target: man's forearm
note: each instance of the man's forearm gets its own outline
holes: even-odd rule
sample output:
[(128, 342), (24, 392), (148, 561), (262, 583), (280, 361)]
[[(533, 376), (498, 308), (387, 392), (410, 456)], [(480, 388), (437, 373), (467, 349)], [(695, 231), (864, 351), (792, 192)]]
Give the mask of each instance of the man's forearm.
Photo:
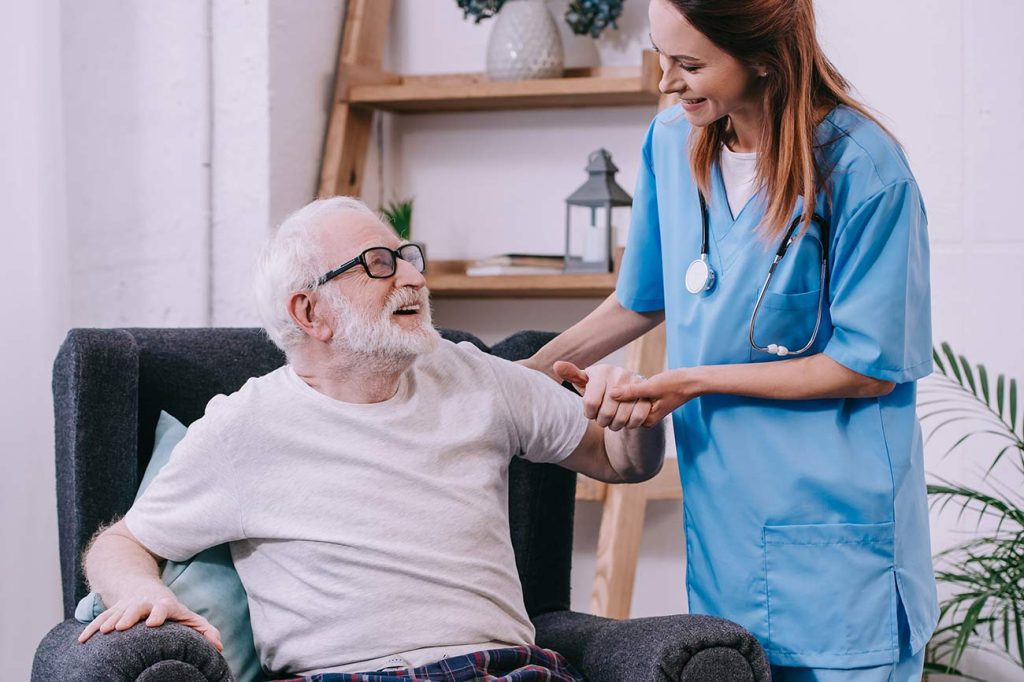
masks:
[(625, 428), (618, 431), (604, 430), (604, 444), (609, 463), (620, 475), (624, 482), (634, 483), (646, 480), (656, 475), (662, 467), (665, 456), (665, 423), (663, 421), (651, 427), (643, 428)]
[(172, 595), (170, 591), (163, 583), (160, 577), (158, 560), (135, 540), (120, 521), (96, 537), (87, 552), (84, 564), (87, 579), (92, 590), (99, 593), (105, 604), (112, 605), (123, 597), (130, 594), (148, 593), (158, 596)]

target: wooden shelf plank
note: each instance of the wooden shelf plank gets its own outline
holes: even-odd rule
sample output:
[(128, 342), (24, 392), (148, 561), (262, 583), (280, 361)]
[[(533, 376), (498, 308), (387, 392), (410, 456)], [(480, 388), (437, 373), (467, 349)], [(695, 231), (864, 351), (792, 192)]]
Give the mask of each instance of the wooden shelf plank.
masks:
[(614, 291), (616, 273), (581, 274), (519, 275), (469, 276), (464, 273), (468, 261), (462, 260), (430, 261), (426, 272), (427, 284), (433, 298), (605, 298)]
[(642, 65), (638, 67), (612, 67), (570, 70), (561, 78), (512, 81), (492, 81), (482, 74), (463, 74), (416, 76), (403, 76), (399, 84), (377, 83), (352, 84), (346, 102), (354, 106), (408, 113), (556, 108), (602, 106), (655, 105), (659, 100), (658, 80), (660, 76), (656, 55), (645, 51)]

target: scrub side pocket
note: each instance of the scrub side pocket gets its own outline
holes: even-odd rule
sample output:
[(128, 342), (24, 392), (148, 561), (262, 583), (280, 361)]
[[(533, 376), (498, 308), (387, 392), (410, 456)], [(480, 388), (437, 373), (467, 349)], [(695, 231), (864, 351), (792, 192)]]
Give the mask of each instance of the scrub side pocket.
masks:
[(894, 569), (894, 523), (876, 524), (830, 524), (767, 526), (763, 528), (764, 565), (768, 616), (768, 640), (766, 650), (771, 664), (789, 666), (839, 668), (889, 665), (898, 660), (897, 596)]

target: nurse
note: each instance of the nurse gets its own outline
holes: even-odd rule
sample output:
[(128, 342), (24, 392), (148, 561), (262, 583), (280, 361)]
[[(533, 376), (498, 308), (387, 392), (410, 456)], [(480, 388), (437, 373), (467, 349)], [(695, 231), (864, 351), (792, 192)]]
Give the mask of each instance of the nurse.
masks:
[[(753, 632), (767, 651), (774, 681), (920, 681), (925, 646), (938, 620), (936, 592), (931, 563), (921, 435), (915, 413), (916, 381), (932, 372), (926, 215), (919, 188), (898, 142), (849, 93), (847, 83), (826, 58), (816, 39), (812, 0), (651, 0), (650, 35), (664, 74), (659, 88), (679, 101), (653, 119), (644, 142), (629, 237), (615, 295), (528, 360), (528, 365), (584, 386), (587, 415), (612, 428), (672, 415), (683, 487), (689, 609), (734, 620)], [(609, 384), (587, 383), (586, 367), (665, 320), (669, 369), (645, 380), (625, 372)], [(768, 278), (772, 263), (792, 226), (795, 239)]]

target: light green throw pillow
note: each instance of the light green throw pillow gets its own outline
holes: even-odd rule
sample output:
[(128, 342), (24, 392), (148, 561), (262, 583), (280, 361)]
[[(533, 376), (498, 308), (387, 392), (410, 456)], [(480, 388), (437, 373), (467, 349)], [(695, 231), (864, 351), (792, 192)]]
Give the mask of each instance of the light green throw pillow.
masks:
[[(162, 579), (184, 605), (206, 618), (220, 631), (224, 648), (223, 654), (237, 682), (251, 682), (265, 679), (254, 647), (246, 593), (235, 570), (227, 545), (220, 545), (201, 552), (187, 562), (166, 561), (162, 571)], [(161, 412), (156, 429), (154, 449), (137, 494), (137, 499), (169, 460), (173, 449), (186, 433), (186, 427), (166, 412)], [(98, 594), (91, 593), (80, 601), (75, 613), (76, 619), (85, 624), (106, 610)]]

